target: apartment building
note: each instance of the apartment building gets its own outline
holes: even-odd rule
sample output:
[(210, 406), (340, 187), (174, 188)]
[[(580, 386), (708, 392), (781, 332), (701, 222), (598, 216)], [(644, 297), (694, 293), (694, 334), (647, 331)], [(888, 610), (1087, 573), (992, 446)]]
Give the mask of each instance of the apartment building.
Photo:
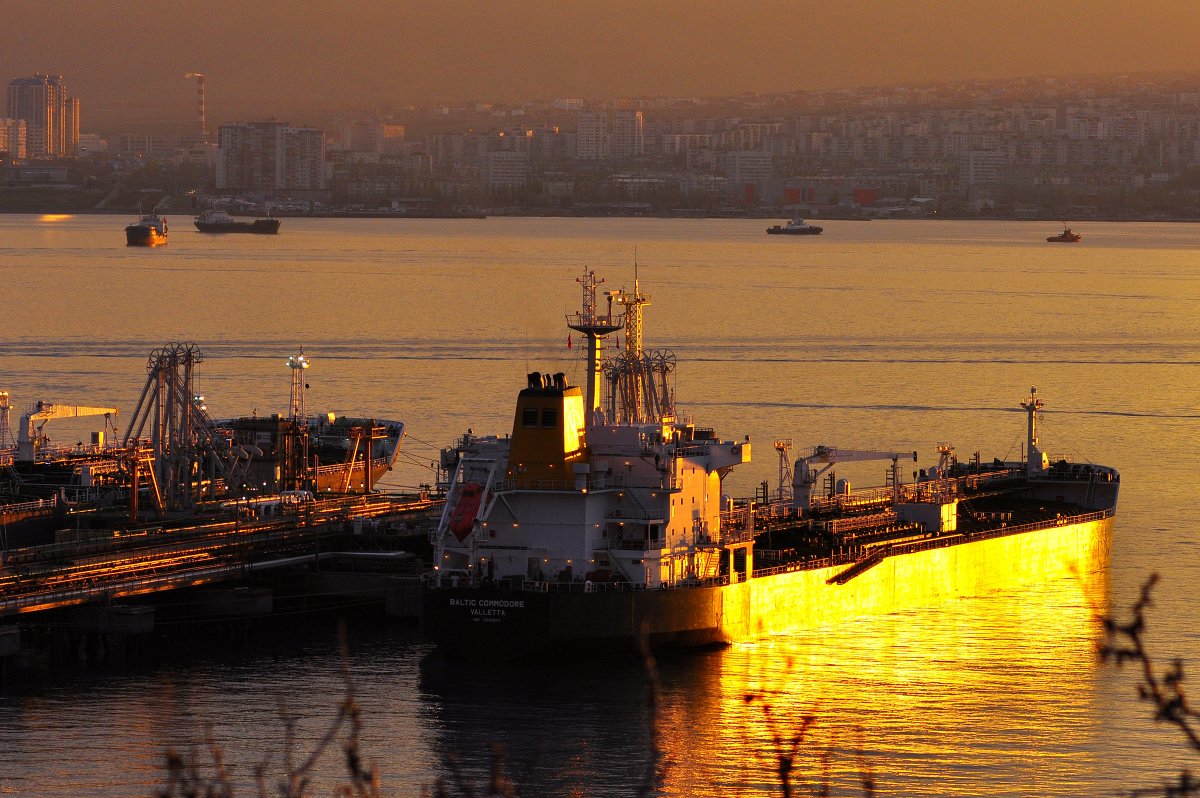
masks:
[(19, 160), (27, 157), (27, 122), (22, 119), (0, 118), (0, 153), (5, 153), (10, 158)]
[(638, 157), (643, 155), (645, 151), (644, 138), (644, 116), (641, 110), (612, 110), (610, 121), (610, 142), (609, 147), (610, 155), (614, 160), (621, 161)]
[(28, 157), (74, 157), (78, 145), (80, 106), (78, 98), (68, 98), (66, 85), (61, 76), (51, 76), (38, 73), (31, 77), (11, 80), (7, 88), (7, 118), (24, 120), (26, 124), (26, 145)]
[(323, 190), (326, 186), (324, 132), (315, 129), (295, 127), (286, 122), (268, 121), (224, 125), (219, 128), (216, 183), (217, 189), (253, 192), (269, 194), (281, 191)]

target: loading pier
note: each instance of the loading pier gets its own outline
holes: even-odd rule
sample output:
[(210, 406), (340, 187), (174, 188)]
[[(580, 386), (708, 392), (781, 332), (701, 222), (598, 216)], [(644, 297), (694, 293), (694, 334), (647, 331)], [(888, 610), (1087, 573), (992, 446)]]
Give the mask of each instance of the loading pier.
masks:
[(254, 572), (296, 563), (298, 558), (327, 558), (332, 546), (361, 531), (364, 523), (385, 530), (388, 524), (415, 523), (431, 517), (441, 503), (430, 499), (372, 495), (291, 503), (234, 503), (224, 518), (197, 519), (177, 525), (130, 526), (106, 531), (104, 537), (6, 550), (0, 570), (0, 622), (6, 617), (208, 584), (239, 581)]

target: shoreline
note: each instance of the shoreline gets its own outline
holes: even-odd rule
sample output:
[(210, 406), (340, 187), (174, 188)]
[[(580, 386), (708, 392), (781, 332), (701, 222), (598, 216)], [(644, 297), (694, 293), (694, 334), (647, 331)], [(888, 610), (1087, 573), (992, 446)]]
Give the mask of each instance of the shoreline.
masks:
[[(274, 219), (414, 219), (479, 220), (490, 218), (620, 218), (771, 221), (790, 218), (788, 213), (754, 212), (736, 213), (677, 211), (620, 212), (549, 210), (539, 212), (531, 209), (516, 210), (489, 208), (478, 212), (462, 213), (447, 212), (403, 213), (360, 211), (288, 212), (269, 214)], [(809, 220), (826, 222), (835, 221), (857, 222), (886, 221), (997, 221), (1062, 224), (1062, 216), (1049, 215), (1032, 218), (990, 215), (880, 216), (852, 215), (829, 215), (811, 214), (802, 217)], [(90, 209), (68, 210), (47, 207), (18, 209), (0, 208), (0, 215), (111, 216), (137, 216), (139, 211), (132, 209)], [(1075, 220), (1074, 224), (1115, 223), (1200, 223), (1200, 216), (1098, 216)], [(168, 208), (157, 212), (161, 215), (194, 217), (199, 213), (191, 209), (172, 210)], [(265, 215), (230, 213), (236, 218), (269, 218)]]

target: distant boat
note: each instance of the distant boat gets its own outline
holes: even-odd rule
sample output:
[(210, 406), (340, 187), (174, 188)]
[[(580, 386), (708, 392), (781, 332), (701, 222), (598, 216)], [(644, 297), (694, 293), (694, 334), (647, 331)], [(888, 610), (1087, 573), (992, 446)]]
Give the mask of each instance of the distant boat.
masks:
[(154, 246), (167, 243), (167, 222), (165, 218), (153, 213), (140, 216), (138, 221), (126, 226), (125, 231), (128, 246)]
[(1081, 234), (1075, 233), (1068, 227), (1064, 226), (1063, 232), (1057, 235), (1047, 237), (1047, 242), (1051, 242), (1072, 243), (1080, 241), (1082, 237)]
[(262, 218), (251, 221), (237, 221), (225, 211), (213, 209), (208, 209), (195, 219), (195, 226), (200, 232), (209, 233), (239, 233), (276, 234), (280, 228), (281, 220), (273, 218)]
[(796, 235), (816, 235), (823, 232), (823, 227), (808, 224), (803, 219), (796, 217), (791, 220), (785, 225), (775, 225), (765, 230), (769, 234)]

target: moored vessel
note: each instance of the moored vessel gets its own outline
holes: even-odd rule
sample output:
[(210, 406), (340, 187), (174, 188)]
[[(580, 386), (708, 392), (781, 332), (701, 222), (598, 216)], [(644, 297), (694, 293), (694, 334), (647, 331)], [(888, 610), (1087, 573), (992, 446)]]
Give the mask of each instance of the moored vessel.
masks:
[(1052, 236), (1047, 237), (1047, 242), (1072, 243), (1080, 241), (1082, 237), (1081, 234), (1074, 232), (1071, 228), (1064, 225), (1064, 229), (1062, 233)]
[(126, 226), (125, 231), (128, 246), (155, 246), (167, 243), (167, 219), (154, 213), (141, 215), (137, 221)]
[[(6, 525), (8, 546), (42, 544), (69, 507), (92, 511), (127, 506), (135, 518), (139, 507), (191, 513), (238, 500), (267, 501), (282, 494), (321, 499), (372, 493), (398, 457), (406, 425), (396, 420), (306, 413), (304, 371), (310, 364), (304, 353), (286, 359), (293, 374), (289, 413), (214, 420), (193, 381), (202, 356), (194, 343), (171, 344), (151, 352), (146, 385), (121, 437), (117, 433), (118, 409), (37, 402), (20, 417), (16, 445), (8, 445), (12, 404), (7, 392), (0, 392), (0, 520)], [(90, 445), (53, 446), (44, 426), (52, 420), (103, 416), (104, 430), (92, 433)]]
[[(950, 445), (938, 445), (936, 464), (918, 468), (919, 452), (851, 450), (819, 445), (791, 463), (789, 440), (774, 442), (790, 473), (775, 495), (737, 501), (726, 496), (722, 481), (752, 456), (749, 438), (728, 440), (676, 415), (671, 352), (642, 350), (642, 308), (650, 302), (635, 279), (633, 292), (609, 291), (607, 313), (598, 308), (595, 274), (584, 271), (582, 308), (567, 323), (588, 340), (587, 382), (583, 387), (569, 385), (564, 374), (530, 374), (519, 395), (511, 433), (501, 436), (466, 435), (442, 454), (447, 502), (432, 541), (436, 557), (423, 596), (423, 628), (444, 649), (518, 658), (552, 649), (638, 650), (639, 646), (680, 647), (724, 644), (778, 631), (838, 623), (866, 615), (926, 607), (940, 600), (1106, 567), (1120, 479), (1114, 468), (1053, 458), (1041, 449), (1037, 429), (1041, 401), (1033, 390), (1022, 405), (1027, 414), (1026, 457), (1017, 461), (958, 460)], [(889, 463), (886, 485), (856, 490), (834, 476), (834, 465), (865, 460)], [(625, 349), (606, 361), (602, 357), (604, 338), (624, 328)]]
[(194, 221), (196, 227), (200, 232), (209, 233), (234, 233), (275, 234), (279, 231), (281, 220), (272, 217), (258, 218), (251, 221), (238, 221), (223, 210), (207, 209), (200, 214)]
[(823, 233), (823, 228), (819, 226), (809, 224), (800, 217), (795, 217), (789, 221), (784, 225), (774, 225), (766, 229), (767, 234), (798, 235), (815, 235)]

